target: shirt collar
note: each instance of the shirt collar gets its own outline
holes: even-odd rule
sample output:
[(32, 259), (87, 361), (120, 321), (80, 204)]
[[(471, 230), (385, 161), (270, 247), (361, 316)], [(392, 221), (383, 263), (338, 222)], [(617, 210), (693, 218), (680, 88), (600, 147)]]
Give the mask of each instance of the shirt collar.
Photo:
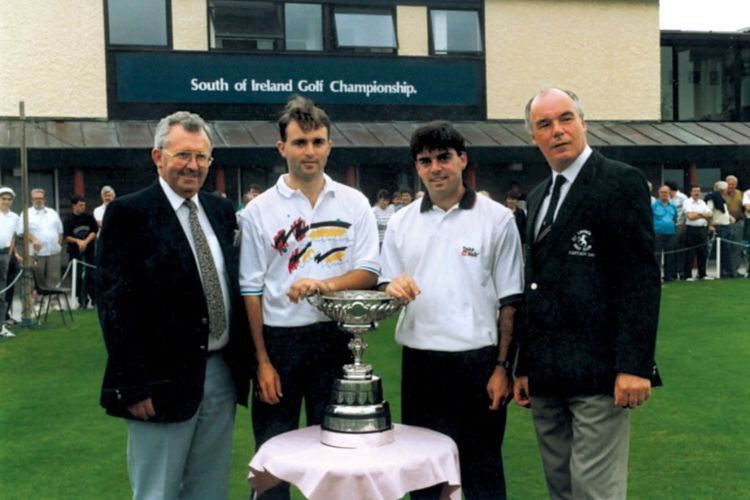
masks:
[[(458, 208), (466, 210), (473, 208), (476, 200), (476, 192), (463, 183), (465, 190), (464, 194), (458, 204)], [(420, 206), (420, 212), (424, 213), (434, 208), (429, 196), (428, 192), (424, 192)]]
[(555, 170), (552, 171), (552, 177), (553, 185), (557, 175), (563, 175), (568, 183), (569, 186), (572, 185), (586, 162), (592, 153), (591, 148), (587, 145), (578, 157), (562, 172), (558, 174)]
[[(161, 187), (169, 202), (173, 209), (173, 210), (177, 211), (183, 204), (186, 199), (182, 196), (176, 193), (163, 178), (159, 175), (158, 179)], [(196, 205), (200, 206), (198, 199), (198, 193), (190, 198)]]
[[(286, 174), (279, 175), (276, 186), (277, 191), (285, 198), (291, 198), (296, 192), (300, 192), (300, 190), (289, 187), (286, 182)], [(335, 194), (333, 187), (333, 181), (327, 174), (323, 173), (324, 181), (323, 188), (321, 192), (321, 196), (325, 196), (329, 193)]]

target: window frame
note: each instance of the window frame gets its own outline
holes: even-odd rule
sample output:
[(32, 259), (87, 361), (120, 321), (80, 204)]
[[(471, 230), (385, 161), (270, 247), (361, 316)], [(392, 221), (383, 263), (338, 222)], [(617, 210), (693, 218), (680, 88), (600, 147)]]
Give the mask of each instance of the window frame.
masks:
[[(726, 52), (730, 52), (737, 55), (744, 50), (750, 50), (750, 34), (742, 33), (687, 33), (667, 30), (661, 32), (660, 49), (671, 48), (671, 59), (670, 63), (672, 74), (671, 90), (672, 94), (672, 116), (661, 115), (662, 120), (685, 123), (706, 121), (719, 122), (738, 122), (747, 121), (743, 116), (743, 111), (741, 99), (742, 93), (741, 89), (735, 96), (732, 110), (733, 118), (710, 120), (693, 116), (689, 118), (680, 118), (680, 82), (681, 74), (679, 70), (679, 53), (684, 50), (716, 49)], [(663, 91), (666, 82), (660, 82), (660, 100), (662, 104), (665, 96)]]
[[(235, 37), (227, 37), (227, 39), (246, 40), (251, 40), (270, 39), (273, 43), (273, 47), (269, 49), (265, 49), (241, 47), (214, 47), (213, 43), (217, 38), (212, 18), (216, 3), (223, 4), (235, 3), (239, 4), (243, 2), (228, 0), (207, 0), (206, 3), (207, 34), (208, 38), (208, 50), (220, 52), (261, 53), (272, 53), (278, 51), (285, 50), (284, 45), (285, 45), (284, 6), (287, 2), (281, 2), (270, 0), (253, 0), (258, 3), (265, 3), (270, 5), (274, 11), (279, 21), (280, 36), (276, 37), (272, 36), (265, 37), (261, 36), (254, 37), (249, 35), (243, 36), (239, 34)], [(238, 8), (242, 6), (237, 5)]]
[[(329, 4), (327, 17), (329, 25), (329, 29), (327, 38), (330, 42), (329, 51), (340, 53), (374, 54), (374, 55), (393, 54), (397, 54), (399, 47), (398, 33), (397, 12), (395, 6), (382, 5), (370, 6), (361, 6), (350, 4)], [(392, 47), (382, 46), (345, 46), (339, 45), (337, 28), (336, 23), (336, 10), (349, 10), (363, 13), (372, 12), (386, 12), (390, 14), (394, 44)]]
[(106, 49), (124, 49), (147, 50), (173, 50), (173, 39), (172, 0), (163, 0), (165, 7), (165, 19), (166, 41), (166, 45), (121, 44), (119, 43), (115, 44), (110, 42), (110, 35), (109, 0), (103, 0), (103, 9), (105, 34), (105, 45)]
[[(427, 16), (428, 32), (429, 55), (436, 57), (450, 57), (454, 56), (461, 57), (473, 56), (474, 57), (484, 57), (486, 51), (484, 31), (483, 32), (484, 22), (484, 10), (477, 8), (460, 8), (438, 7), (429, 7)], [(454, 51), (450, 50), (442, 51), (437, 51), (435, 45), (435, 32), (433, 26), (433, 11), (475, 12), (477, 16), (479, 43), (480, 47), (478, 51)]]

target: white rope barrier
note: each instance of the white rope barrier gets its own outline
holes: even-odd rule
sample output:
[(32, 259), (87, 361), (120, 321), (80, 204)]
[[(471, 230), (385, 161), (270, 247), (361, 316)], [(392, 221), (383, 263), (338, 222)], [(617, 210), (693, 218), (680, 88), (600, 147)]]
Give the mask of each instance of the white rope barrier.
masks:
[(11, 283), (1, 290), (0, 289), (0, 294), (4, 294), (5, 293), (15, 285), (15, 284), (20, 278), (23, 274), (23, 270), (20, 270), (16, 276), (12, 281)]
[[(750, 243), (745, 241), (736, 241), (716, 236), (714, 232), (708, 239), (706, 244), (707, 248), (707, 261), (715, 242), (716, 244), (715, 256), (716, 258), (716, 274), (717, 278), (721, 278), (721, 246), (725, 244), (739, 246), (746, 249), (750, 248)], [(673, 250), (664, 250), (655, 252), (655, 255), (660, 262), (662, 269), (664, 266), (663, 257), (670, 255), (675, 255), (693, 250), (704, 246), (702, 243), (688, 247), (683, 247)], [(750, 275), (750, 265), (749, 263), (748, 272)]]

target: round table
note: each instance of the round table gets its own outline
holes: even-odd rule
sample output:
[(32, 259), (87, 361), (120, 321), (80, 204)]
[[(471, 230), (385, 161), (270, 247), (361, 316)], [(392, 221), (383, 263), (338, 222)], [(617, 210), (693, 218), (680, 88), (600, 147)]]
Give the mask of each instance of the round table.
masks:
[(249, 481), (259, 495), (283, 480), (293, 484), (309, 499), (315, 500), (352, 499), (376, 499), (391, 500), (401, 498), (410, 491), (444, 483), (442, 498), (456, 500), (461, 500), (460, 473), (457, 447), (451, 438), (443, 434), (421, 427), (395, 424), (395, 442), (382, 446), (358, 448), (336, 448), (320, 443), (320, 426), (311, 426), (278, 435), (263, 444), (250, 463)]

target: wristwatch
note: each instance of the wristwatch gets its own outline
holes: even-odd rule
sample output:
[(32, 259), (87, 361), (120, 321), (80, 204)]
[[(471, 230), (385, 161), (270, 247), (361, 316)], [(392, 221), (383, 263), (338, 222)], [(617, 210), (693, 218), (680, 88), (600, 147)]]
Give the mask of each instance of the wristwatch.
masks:
[(509, 360), (498, 360), (496, 364), (496, 366), (500, 366), (504, 368), (508, 373), (511, 373), (513, 368), (512, 362)]

